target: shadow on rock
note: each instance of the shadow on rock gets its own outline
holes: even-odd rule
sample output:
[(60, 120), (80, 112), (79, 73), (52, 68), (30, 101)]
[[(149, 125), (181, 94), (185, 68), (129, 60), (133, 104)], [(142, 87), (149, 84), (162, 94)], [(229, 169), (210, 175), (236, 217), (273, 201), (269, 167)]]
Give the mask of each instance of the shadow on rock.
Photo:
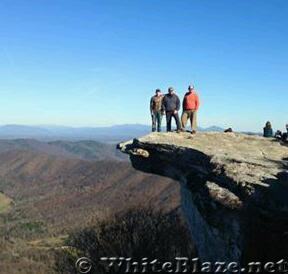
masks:
[(254, 196), (253, 203), (249, 205), (247, 212), (250, 213), (246, 216), (248, 227), (246, 241), (247, 248), (245, 248), (246, 252), (244, 260), (248, 261), (276, 262), (287, 257), (288, 251), (288, 196), (287, 198), (288, 190), (288, 173), (287, 158), (285, 158), (279, 164), (283, 171), (278, 173), (275, 179), (267, 179), (263, 181), (270, 186), (266, 189), (256, 189)]

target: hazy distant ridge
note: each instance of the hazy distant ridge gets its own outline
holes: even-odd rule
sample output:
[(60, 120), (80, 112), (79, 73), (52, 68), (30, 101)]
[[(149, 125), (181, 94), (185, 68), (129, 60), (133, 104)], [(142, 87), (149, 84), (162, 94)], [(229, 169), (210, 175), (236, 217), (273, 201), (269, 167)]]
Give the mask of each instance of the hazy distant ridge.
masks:
[[(0, 138), (2, 139), (9, 138), (7, 139), (16, 138), (25, 138), (48, 139), (54, 140), (61, 139), (76, 139), (74, 140), (87, 139), (115, 142), (128, 138), (137, 137), (148, 134), (151, 130), (151, 127), (147, 125), (133, 124), (125, 124), (123, 125), (119, 125), (107, 127), (76, 127), (54, 126), (36, 126), (14, 125), (6, 125), (0, 126)], [(213, 126), (206, 128), (199, 128), (199, 130), (204, 131), (223, 131), (222, 127)]]

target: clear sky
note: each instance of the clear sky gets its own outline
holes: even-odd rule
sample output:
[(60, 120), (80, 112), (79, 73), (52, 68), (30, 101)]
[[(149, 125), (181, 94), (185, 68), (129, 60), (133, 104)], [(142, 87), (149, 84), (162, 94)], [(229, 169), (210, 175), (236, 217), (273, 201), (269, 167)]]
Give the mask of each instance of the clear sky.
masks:
[(25, 124), (29, 125), (48, 124), (75, 126), (90, 126), (135, 123), (150, 124), (148, 105), (156, 87), (166, 92), (169, 86), (173, 86), (182, 99), (189, 83), (194, 83), (201, 99), (201, 109), (199, 113), (199, 124), (203, 126), (216, 125), (242, 130), (261, 131), (266, 120), (271, 120), (273, 127), (283, 129), (288, 119), (288, 0), (124, 0), (28, 0), (0, 0), (0, 124)]

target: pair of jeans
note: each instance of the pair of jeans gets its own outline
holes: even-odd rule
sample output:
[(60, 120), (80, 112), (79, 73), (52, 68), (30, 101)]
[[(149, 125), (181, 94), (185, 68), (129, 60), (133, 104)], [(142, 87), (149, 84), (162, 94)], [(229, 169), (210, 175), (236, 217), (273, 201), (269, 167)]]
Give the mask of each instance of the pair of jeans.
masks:
[(155, 132), (157, 128), (158, 133), (159, 132), (161, 132), (161, 125), (162, 119), (162, 115), (161, 111), (153, 111), (152, 114), (152, 132)]
[(171, 131), (171, 127), (172, 117), (174, 118), (176, 123), (177, 129), (177, 130), (181, 130), (181, 125), (178, 113), (179, 112), (175, 113), (173, 112), (175, 111), (166, 111), (166, 118), (167, 128), (167, 132), (170, 132)]

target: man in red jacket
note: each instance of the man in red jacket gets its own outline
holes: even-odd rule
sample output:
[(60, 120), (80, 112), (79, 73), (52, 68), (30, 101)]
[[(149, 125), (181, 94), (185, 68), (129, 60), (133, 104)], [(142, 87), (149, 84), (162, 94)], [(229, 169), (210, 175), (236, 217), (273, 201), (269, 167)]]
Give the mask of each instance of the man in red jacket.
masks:
[(197, 125), (197, 112), (199, 108), (200, 102), (199, 103), (199, 98), (194, 88), (194, 86), (190, 85), (189, 84), (188, 91), (185, 95), (183, 101), (183, 109), (182, 118), (181, 116), (182, 127), (185, 128), (188, 119), (190, 119), (191, 126), (192, 132), (190, 133), (194, 134), (196, 133)]

